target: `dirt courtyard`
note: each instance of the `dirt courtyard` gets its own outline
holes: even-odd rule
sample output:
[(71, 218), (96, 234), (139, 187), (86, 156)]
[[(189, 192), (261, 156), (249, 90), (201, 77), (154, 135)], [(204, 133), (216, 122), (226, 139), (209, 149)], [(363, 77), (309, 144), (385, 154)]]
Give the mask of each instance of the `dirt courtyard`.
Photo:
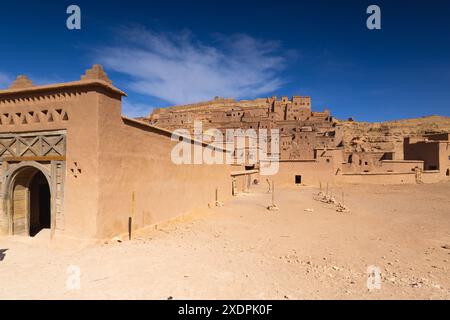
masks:
[[(265, 209), (272, 201), (265, 185), (256, 186), (251, 193), (241, 195), (219, 208), (201, 210), (191, 218), (150, 228), (129, 241), (82, 245), (51, 243), (41, 234), (36, 239), (18, 237), (0, 238), (0, 299), (303, 299), (450, 299), (450, 184), (380, 186), (358, 185), (332, 188), (339, 202), (344, 190), (345, 202), (351, 211), (347, 213), (336, 212), (335, 206), (312, 199), (319, 189), (308, 187), (277, 187), (275, 199), (281, 210), (272, 212)], [(369, 290), (368, 285), (375, 276), (368, 274), (368, 269), (381, 271), (381, 283)], [(78, 278), (80, 287), (70, 285), (74, 275)]]

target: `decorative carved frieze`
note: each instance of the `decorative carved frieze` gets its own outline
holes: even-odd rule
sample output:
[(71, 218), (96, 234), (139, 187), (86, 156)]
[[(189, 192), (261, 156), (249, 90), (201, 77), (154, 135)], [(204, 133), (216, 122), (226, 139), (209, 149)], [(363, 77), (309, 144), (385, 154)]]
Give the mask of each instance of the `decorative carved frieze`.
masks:
[(13, 134), (0, 134), (0, 160), (11, 158), (43, 158), (47, 157), (52, 158), (60, 156), (61, 157), (65, 156), (66, 150), (66, 134), (58, 131), (59, 132), (37, 133)]
[(23, 112), (8, 112), (0, 113), (0, 127), (14, 125), (25, 125), (37, 123), (45, 123), (62, 122), (69, 121), (69, 116), (67, 112), (62, 108), (57, 108), (53, 109), (45, 109), (33, 111)]
[(33, 105), (55, 103), (59, 103), (76, 100), (80, 98), (83, 92), (74, 91), (72, 92), (65, 92), (49, 94), (43, 93), (30, 94), (25, 97), (4, 97), (0, 98), (0, 106), (8, 106), (29, 105)]

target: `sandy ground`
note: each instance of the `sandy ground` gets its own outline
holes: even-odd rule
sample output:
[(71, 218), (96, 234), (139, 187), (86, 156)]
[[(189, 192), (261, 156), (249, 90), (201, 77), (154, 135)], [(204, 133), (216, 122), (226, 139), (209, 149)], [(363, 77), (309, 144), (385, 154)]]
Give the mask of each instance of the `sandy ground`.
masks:
[[(194, 219), (183, 222), (167, 224), (147, 232), (132, 241), (106, 243), (93, 246), (62, 247), (54, 243), (49, 245), (47, 239), (9, 238), (0, 238), (0, 299), (168, 299), (302, 299), (450, 299), (450, 183), (429, 185), (387, 186), (345, 186), (345, 202), (352, 209), (350, 213), (336, 213), (335, 206), (313, 200), (318, 190), (311, 187), (295, 187), (277, 188), (276, 202), (281, 208), (276, 213), (265, 210), (271, 199), (263, 186), (257, 186), (252, 193), (239, 196), (220, 208), (207, 209)], [(367, 272), (370, 265), (381, 270), (381, 287), (369, 290), (366, 283), (373, 278)], [(76, 270), (80, 270), (81, 289), (70, 289)], [(336, 199), (340, 200), (342, 189), (335, 188)], [(71, 264), (80, 269), (70, 269)]]

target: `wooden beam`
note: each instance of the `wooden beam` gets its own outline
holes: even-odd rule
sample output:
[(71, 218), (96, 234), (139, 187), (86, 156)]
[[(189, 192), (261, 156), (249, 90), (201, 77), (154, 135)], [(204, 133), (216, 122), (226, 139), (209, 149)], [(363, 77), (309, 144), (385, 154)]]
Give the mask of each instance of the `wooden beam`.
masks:
[(6, 157), (1, 160), (4, 161), (13, 162), (28, 161), (65, 161), (67, 157), (63, 156), (35, 156), (33, 157)]

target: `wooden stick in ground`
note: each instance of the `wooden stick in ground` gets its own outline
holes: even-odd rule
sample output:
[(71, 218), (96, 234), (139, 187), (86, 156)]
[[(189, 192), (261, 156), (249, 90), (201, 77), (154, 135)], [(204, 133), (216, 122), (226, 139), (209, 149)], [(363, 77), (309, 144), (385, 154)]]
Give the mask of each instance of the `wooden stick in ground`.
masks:
[(269, 179), (267, 177), (266, 182), (268, 183), (269, 187), (269, 189), (267, 193), (271, 193), (271, 183)]
[(273, 179), (272, 181), (272, 206), (276, 205), (275, 204), (275, 198), (274, 193), (275, 185)]
[(129, 240), (131, 240), (132, 236), (132, 222), (135, 217), (135, 198), (135, 193), (133, 190), (132, 195), (132, 200), (131, 217), (129, 217), (128, 226)]
[(131, 240), (132, 236), (132, 217), (129, 217), (128, 222), (128, 228), (129, 240)]

